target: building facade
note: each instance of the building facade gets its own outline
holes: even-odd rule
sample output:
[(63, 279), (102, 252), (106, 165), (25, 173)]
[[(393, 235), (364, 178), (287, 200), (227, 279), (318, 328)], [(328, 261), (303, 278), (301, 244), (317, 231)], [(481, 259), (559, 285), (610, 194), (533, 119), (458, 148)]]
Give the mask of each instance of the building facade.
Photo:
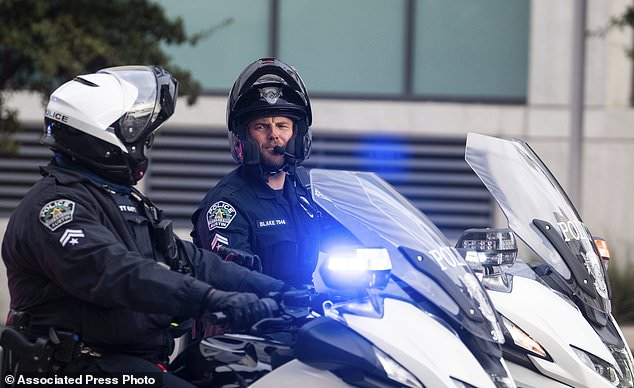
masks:
[[(569, 183), (571, 60), (574, 0), (345, 0), (176, 1), (160, 0), (170, 16), (182, 16), (189, 32), (212, 30), (211, 36), (196, 47), (166, 48), (178, 65), (190, 69), (203, 86), (204, 93), (192, 107), (181, 100), (174, 116), (157, 141), (150, 174), (145, 180), (145, 190), (181, 222), (215, 180), (232, 167), (226, 140), (225, 117), (226, 94), (243, 66), (260, 57), (277, 56), (298, 68), (311, 93), (313, 108), (314, 154), (310, 161), (316, 167), (376, 169), (453, 237), (462, 227), (502, 225), (502, 218), (473, 175), (469, 174), (460, 154), (468, 131), (528, 141), (566, 189)], [(590, 33), (586, 38), (586, 79), (581, 200), (576, 205), (593, 232), (607, 239), (617, 261), (634, 260), (634, 205), (630, 199), (634, 186), (634, 176), (628, 168), (634, 161), (634, 110), (632, 106), (632, 62), (625, 52), (632, 47), (632, 31), (613, 29), (604, 34)], [(36, 144), (42, 117), (41, 97), (17, 92), (8, 102), (19, 109), (20, 120), (32, 130), (21, 134), (23, 159), (0, 161), (0, 217), (6, 217), (22, 192), (37, 177), (36, 160), (45, 160), (49, 151)], [(597, 33), (630, 3), (625, 0), (588, 0), (587, 29)], [(180, 223), (183, 236), (187, 234), (187, 225)]]

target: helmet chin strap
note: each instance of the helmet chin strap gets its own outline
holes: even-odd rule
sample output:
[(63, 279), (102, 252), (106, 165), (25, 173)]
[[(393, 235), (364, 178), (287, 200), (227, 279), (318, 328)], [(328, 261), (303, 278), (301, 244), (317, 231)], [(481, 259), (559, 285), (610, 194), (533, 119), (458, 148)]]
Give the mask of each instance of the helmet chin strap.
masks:
[[(248, 138), (242, 141), (244, 162), (243, 164), (251, 174), (258, 176), (266, 182), (268, 182), (269, 177), (276, 175), (282, 172), (288, 172), (293, 175), (297, 162), (297, 157), (292, 153), (287, 151), (285, 147), (279, 146), (275, 146), (272, 151), (276, 154), (284, 156), (284, 162), (279, 166), (268, 168), (263, 163), (263, 159), (260, 153), (259, 146), (252, 139)], [(293, 141), (294, 137), (290, 140)]]
[(268, 177), (277, 175), (277, 174), (288, 171), (290, 167), (289, 163), (285, 160), (283, 164), (278, 167), (268, 168), (260, 164), (260, 168), (262, 172), (262, 177), (263, 175), (264, 179), (268, 181)]
[(268, 182), (269, 178), (283, 172), (288, 172), (292, 173), (296, 164), (295, 159), (292, 154), (285, 152), (283, 147), (276, 146), (273, 151), (278, 154), (285, 156), (284, 161), (280, 166), (276, 166), (271, 168), (267, 168), (263, 163), (260, 156), (257, 163), (252, 163), (244, 165), (250, 173), (260, 177), (260, 178), (266, 182)]
[(272, 170), (264, 170), (263, 168), (264, 173), (269, 176), (273, 176), (285, 171), (288, 170), (288, 165), (285, 163), (280, 167), (276, 169)]
[(272, 171), (267, 171), (268, 175), (274, 175), (283, 171), (291, 172), (289, 173), (294, 174), (294, 170), (297, 164), (297, 159), (295, 155), (291, 153), (287, 152), (285, 148), (280, 146), (276, 146), (273, 148), (273, 152), (279, 155), (284, 155), (284, 162), (281, 167)]

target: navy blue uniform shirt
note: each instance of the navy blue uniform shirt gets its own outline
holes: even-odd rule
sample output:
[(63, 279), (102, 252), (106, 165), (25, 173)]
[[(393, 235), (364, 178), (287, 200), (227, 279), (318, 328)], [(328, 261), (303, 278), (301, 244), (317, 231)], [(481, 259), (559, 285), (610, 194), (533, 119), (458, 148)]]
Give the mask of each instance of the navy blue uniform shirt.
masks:
[(249, 173), (245, 167), (239, 167), (226, 176), (213, 188), (209, 191), (192, 217), (193, 229), (191, 235), (195, 245), (204, 249), (213, 249), (219, 244), (258, 255), (262, 261), (263, 273), (293, 285), (310, 284), (319, 251), (320, 231), (318, 215), (306, 190), (288, 174), (282, 190), (272, 190), (262, 178)]
[(148, 201), (137, 193), (96, 182), (84, 171), (52, 165), (42, 169), (43, 178), (33, 186), (11, 216), (2, 244), (2, 256), (6, 266), (12, 309), (30, 313), (33, 327), (45, 333), (48, 326), (77, 333), (86, 344), (114, 352), (148, 356), (169, 351), (170, 337), (168, 332), (172, 316), (197, 317), (202, 311), (204, 297), (212, 286), (219, 289), (254, 292), (261, 295), (282, 288), (281, 282), (222, 260), (217, 255), (196, 248), (191, 243), (175, 238), (178, 257), (189, 264), (191, 275), (170, 270), (157, 246), (147, 209)]

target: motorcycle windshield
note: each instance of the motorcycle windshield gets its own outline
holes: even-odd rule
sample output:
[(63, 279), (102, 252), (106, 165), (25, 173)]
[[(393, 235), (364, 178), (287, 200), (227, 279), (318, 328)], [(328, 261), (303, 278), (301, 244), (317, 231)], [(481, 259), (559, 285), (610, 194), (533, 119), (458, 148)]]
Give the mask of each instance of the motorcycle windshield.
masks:
[(592, 236), (565, 192), (551, 173), (536, 154), (525, 142), (517, 140), (505, 140), (483, 135), (472, 133), (468, 134), (465, 158), (467, 162), (483, 182), (496, 201), (507, 218), (509, 227), (544, 261), (549, 265), (570, 284), (575, 285), (570, 290), (569, 295), (579, 297), (583, 306), (602, 315), (609, 313), (610, 309), (606, 272), (595, 249)]
[(382, 291), (382, 295), (405, 299), (418, 306), (431, 304), (445, 313), (454, 324), (487, 341), (503, 342), (503, 335), (498, 322), (498, 317), (487, 295), (461, 255), (452, 247), (444, 236), (429, 219), (384, 181), (373, 173), (312, 169), (311, 174), (312, 193), (315, 203), (352, 234), (364, 248), (384, 248), (389, 252), (392, 268), (388, 286)]

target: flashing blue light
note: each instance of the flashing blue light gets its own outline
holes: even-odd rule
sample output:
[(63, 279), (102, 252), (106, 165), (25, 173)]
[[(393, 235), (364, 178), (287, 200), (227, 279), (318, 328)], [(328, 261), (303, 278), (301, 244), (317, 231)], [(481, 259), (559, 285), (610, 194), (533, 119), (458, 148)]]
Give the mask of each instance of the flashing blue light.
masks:
[(391, 270), (391, 262), (389, 256), (389, 254), (386, 249), (366, 248), (364, 249), (357, 249), (354, 253), (344, 254), (334, 254), (329, 257), (327, 263), (328, 269), (331, 271), (342, 272), (357, 272), (378, 271)]
[(403, 160), (407, 159), (406, 148), (406, 142), (399, 137), (384, 135), (379, 136), (373, 135), (364, 138), (361, 143), (356, 153), (357, 157), (370, 160), (371, 170), (377, 172), (401, 172), (405, 171)]

